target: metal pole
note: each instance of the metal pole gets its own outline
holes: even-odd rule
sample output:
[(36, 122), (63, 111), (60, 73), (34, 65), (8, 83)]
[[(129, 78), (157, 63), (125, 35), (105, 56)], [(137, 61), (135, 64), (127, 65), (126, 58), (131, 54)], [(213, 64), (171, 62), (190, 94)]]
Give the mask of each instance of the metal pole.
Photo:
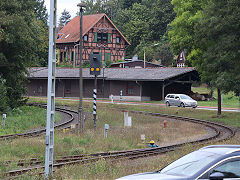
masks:
[(145, 47), (144, 50), (144, 68), (146, 68), (146, 56)]
[(55, 37), (56, 19), (56, 0), (51, 0), (50, 3), (50, 13), (49, 34), (49, 44), (48, 65), (48, 84), (47, 105), (47, 114), (46, 129), (45, 146), (46, 144), (45, 155), (45, 178), (48, 178), (47, 179), (52, 176), (53, 170), (53, 157), (54, 137), (54, 125), (55, 105), (55, 82), (56, 62), (56, 41)]
[(80, 53), (78, 54), (80, 54), (79, 75), (79, 100), (78, 117), (78, 133), (80, 129), (81, 132), (83, 132), (84, 125), (83, 112), (82, 102), (83, 96), (83, 87), (82, 70), (82, 51), (83, 47), (82, 38), (82, 21), (83, 7), (85, 7), (87, 6), (83, 3), (79, 3), (78, 5), (80, 8), (80, 44), (79, 42), (80, 46), (79, 49)]
[(240, 92), (239, 94), (239, 113), (240, 111)]
[(94, 99), (93, 106), (93, 110), (94, 124), (94, 130), (96, 130), (96, 114), (97, 116), (96, 111), (96, 106), (97, 92), (97, 77), (95, 74), (94, 83), (93, 98)]
[(104, 97), (104, 76), (105, 64), (103, 67), (103, 90), (102, 88), (103, 94), (103, 99)]
[(221, 91), (218, 87), (217, 91), (218, 93), (218, 113), (217, 114), (218, 116), (221, 115)]

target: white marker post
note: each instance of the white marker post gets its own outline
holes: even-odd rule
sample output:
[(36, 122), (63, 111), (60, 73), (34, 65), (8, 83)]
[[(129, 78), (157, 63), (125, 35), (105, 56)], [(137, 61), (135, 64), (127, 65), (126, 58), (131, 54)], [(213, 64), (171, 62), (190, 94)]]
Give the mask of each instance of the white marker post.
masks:
[(107, 138), (107, 134), (109, 129), (109, 124), (105, 124), (104, 131), (104, 138)]
[(124, 111), (124, 127), (128, 126), (128, 111)]
[(124, 100), (122, 98), (122, 90), (120, 90), (120, 101)]
[(111, 93), (110, 97), (112, 105), (114, 103), (113, 99), (113, 95)]
[(3, 114), (2, 117), (2, 125), (4, 129), (5, 127), (6, 114)]

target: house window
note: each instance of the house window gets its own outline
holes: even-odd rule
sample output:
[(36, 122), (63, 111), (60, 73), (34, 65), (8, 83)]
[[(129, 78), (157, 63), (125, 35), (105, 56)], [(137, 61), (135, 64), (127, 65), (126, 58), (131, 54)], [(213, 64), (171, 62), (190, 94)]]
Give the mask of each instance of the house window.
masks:
[(88, 42), (88, 35), (84, 35), (83, 40), (86, 42)]
[(120, 37), (116, 37), (116, 43), (120, 43), (121, 39)]
[(126, 94), (129, 95), (133, 95), (134, 93), (134, 86), (132, 82), (127, 82), (127, 86), (126, 90), (127, 90)]
[(108, 40), (108, 34), (106, 33), (97, 33), (97, 41), (100, 42), (107, 42)]

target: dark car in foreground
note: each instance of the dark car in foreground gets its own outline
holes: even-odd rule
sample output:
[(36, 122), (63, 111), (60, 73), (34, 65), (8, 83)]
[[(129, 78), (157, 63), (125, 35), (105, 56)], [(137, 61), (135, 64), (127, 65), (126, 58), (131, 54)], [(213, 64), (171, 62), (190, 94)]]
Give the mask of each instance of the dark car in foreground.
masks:
[(167, 166), (159, 171), (142, 173), (138, 174), (131, 175), (120, 178), (118, 180), (162, 180), (220, 180), (240, 180), (240, 145), (213, 145), (205, 147), (186, 155)]

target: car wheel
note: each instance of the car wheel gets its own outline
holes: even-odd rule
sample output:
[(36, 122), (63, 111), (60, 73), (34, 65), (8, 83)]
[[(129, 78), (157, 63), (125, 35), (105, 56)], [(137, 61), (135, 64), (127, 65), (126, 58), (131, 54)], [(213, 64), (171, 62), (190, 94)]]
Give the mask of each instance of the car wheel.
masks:
[(184, 107), (183, 108), (185, 107), (183, 102), (182, 104), (181, 102), (180, 107)]
[(166, 102), (166, 106), (169, 107), (170, 105), (170, 103), (168, 102)]

